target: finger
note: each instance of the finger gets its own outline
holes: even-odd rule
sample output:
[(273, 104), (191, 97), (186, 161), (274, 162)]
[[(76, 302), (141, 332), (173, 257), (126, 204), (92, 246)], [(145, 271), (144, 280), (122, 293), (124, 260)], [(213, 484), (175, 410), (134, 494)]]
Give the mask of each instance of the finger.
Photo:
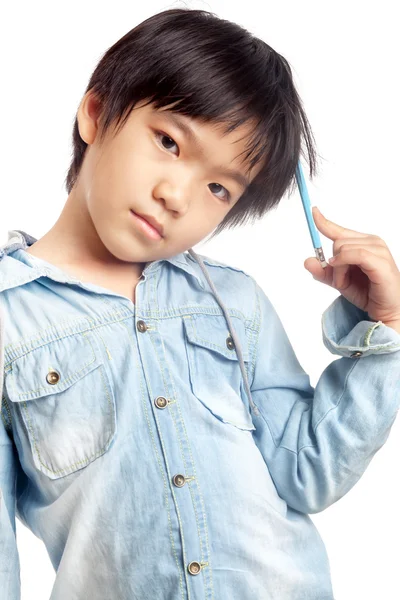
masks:
[(333, 274), (334, 268), (328, 264), (325, 268), (322, 266), (320, 261), (315, 257), (308, 257), (304, 263), (305, 268), (311, 273), (314, 279), (330, 286), (332, 286)]
[(384, 258), (385, 257), (389, 260), (393, 257), (385, 244), (385, 246), (377, 244), (362, 240), (358, 238), (356, 240), (352, 239), (342, 238), (340, 240), (336, 240), (333, 244), (333, 255), (335, 256), (345, 248), (350, 249), (360, 249), (364, 248), (375, 254)]
[[(357, 240), (352, 239), (353, 243), (348, 243), (347, 238), (341, 238), (340, 240), (336, 240), (333, 245), (334, 257), (344, 250), (356, 250), (365, 249), (383, 258), (388, 258), (388, 250), (386, 246), (379, 245), (363, 241), (356, 241), (360, 238), (355, 239)], [(334, 270), (332, 276), (332, 284), (338, 291), (344, 291), (350, 283), (350, 266), (346, 264), (340, 267), (337, 263), (334, 263)]]
[(351, 249), (343, 248), (342, 251), (327, 261), (335, 268), (350, 265), (357, 265), (367, 275), (371, 282), (378, 284), (382, 282), (382, 274), (389, 269), (389, 263), (387, 259), (377, 255), (364, 248)]
[(349, 275), (350, 273), (350, 265), (345, 265), (341, 266), (333, 266), (332, 283), (333, 287), (340, 291), (344, 291), (350, 283)]
[(357, 231), (346, 228), (329, 220), (325, 218), (316, 206), (312, 206), (312, 212), (316, 226), (321, 233), (331, 240), (335, 240), (339, 238), (365, 238), (370, 237), (369, 234), (365, 234)]

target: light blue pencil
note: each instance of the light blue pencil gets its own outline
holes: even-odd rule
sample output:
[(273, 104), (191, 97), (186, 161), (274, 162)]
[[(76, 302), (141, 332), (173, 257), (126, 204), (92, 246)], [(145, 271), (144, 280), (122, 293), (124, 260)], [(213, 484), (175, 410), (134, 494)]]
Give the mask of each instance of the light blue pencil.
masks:
[(317, 259), (320, 261), (322, 268), (327, 268), (328, 264), (325, 259), (320, 237), (313, 218), (312, 213), (310, 200), (304, 176), (300, 160), (298, 161), (298, 165), (296, 169), (296, 179), (298, 186), (309, 229), (313, 245)]

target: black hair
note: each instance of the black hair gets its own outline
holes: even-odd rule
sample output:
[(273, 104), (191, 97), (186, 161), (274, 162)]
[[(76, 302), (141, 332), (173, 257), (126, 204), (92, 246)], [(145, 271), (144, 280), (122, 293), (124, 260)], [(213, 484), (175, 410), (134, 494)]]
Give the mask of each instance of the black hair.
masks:
[[(316, 174), (316, 153), (313, 134), (292, 78), (292, 72), (287, 60), (267, 44), (237, 24), (221, 18), (209, 11), (186, 8), (174, 8), (155, 14), (128, 32), (105, 52), (92, 74), (85, 92), (92, 90), (101, 103), (100, 142), (111, 124), (118, 126), (116, 132), (124, 125), (136, 103), (148, 99), (158, 109), (177, 102), (172, 111), (208, 122), (227, 123), (229, 132), (248, 120), (255, 124), (244, 161), (250, 168), (262, 161), (261, 169), (213, 233), (212, 238), (223, 230), (257, 220), (277, 205), (285, 193), (291, 194), (296, 186), (295, 171), (301, 154), (308, 161), (310, 178)], [(80, 136), (76, 117), (72, 135), (73, 153), (65, 184), (69, 194), (78, 177), (87, 145)], [(307, 149), (307, 157), (302, 144), (304, 139)]]

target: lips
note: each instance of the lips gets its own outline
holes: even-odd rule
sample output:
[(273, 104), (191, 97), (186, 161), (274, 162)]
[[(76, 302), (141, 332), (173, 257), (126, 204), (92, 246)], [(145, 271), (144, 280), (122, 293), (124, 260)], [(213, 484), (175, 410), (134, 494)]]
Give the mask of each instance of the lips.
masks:
[(163, 236), (163, 232), (164, 230), (162, 225), (153, 217), (149, 215), (137, 213), (131, 209), (134, 214), (135, 214), (143, 219), (155, 229), (156, 229), (158, 233), (162, 236)]

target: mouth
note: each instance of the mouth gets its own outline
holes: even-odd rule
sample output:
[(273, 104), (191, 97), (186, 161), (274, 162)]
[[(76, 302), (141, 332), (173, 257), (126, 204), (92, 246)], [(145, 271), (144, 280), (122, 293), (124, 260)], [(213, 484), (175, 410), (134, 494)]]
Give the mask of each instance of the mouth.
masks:
[(138, 219), (138, 223), (141, 225), (142, 229), (146, 231), (151, 237), (159, 239), (163, 237), (163, 227), (156, 219), (149, 215), (144, 215), (137, 213), (130, 209), (131, 214)]

